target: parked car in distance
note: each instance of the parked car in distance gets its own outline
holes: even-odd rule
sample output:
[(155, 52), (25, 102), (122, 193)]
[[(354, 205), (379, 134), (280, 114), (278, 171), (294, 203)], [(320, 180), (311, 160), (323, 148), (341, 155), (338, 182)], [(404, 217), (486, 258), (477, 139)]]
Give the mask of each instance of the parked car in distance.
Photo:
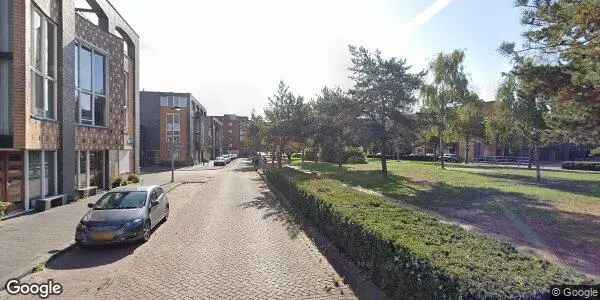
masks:
[(166, 194), (160, 186), (132, 186), (116, 188), (106, 193), (95, 203), (88, 203), (89, 210), (82, 218), (76, 228), (75, 239), (78, 244), (85, 246), (110, 244), (134, 241), (145, 241), (149, 240), (152, 230), (156, 226), (162, 221), (167, 219), (169, 215), (169, 202)]
[(443, 155), (444, 161), (453, 162), (458, 162), (458, 156), (456, 154), (446, 153), (444, 154)]
[(214, 161), (213, 165), (216, 166), (225, 166), (227, 163), (226, 159), (224, 157), (218, 156), (220, 157), (217, 157)]

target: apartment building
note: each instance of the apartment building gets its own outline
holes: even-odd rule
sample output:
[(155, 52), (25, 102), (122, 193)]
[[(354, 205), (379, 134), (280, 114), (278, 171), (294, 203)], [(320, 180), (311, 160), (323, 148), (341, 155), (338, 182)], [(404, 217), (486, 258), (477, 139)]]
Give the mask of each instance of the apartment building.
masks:
[(248, 155), (248, 150), (246, 146), (246, 142), (248, 138), (248, 131), (247, 127), (248, 121), (248, 117), (231, 114), (226, 114), (222, 116), (214, 116), (214, 118), (220, 121), (222, 125), (223, 145), (223, 153), (236, 154), (242, 156)]
[(142, 107), (141, 112), (141, 122), (143, 161), (143, 165), (163, 164), (170, 163), (173, 154), (176, 163), (187, 165), (195, 164), (211, 159), (212, 145), (210, 137), (210, 122), (205, 107), (190, 93), (157, 92), (152, 91), (141, 91), (141, 98)]
[(75, 199), (80, 194), (108, 187), (111, 177), (121, 174), (137, 172), (139, 163), (138, 139), (139, 109), (139, 36), (108, 0), (18, 0), (0, 0), (0, 200), (9, 202), (9, 213), (27, 211), (40, 206), (45, 208)]

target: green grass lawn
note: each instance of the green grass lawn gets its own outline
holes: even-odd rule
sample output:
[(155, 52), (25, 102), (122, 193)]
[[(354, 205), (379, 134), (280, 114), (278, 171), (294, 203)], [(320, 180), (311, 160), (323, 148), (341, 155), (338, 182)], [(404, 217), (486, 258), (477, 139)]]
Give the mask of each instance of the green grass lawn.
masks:
[(434, 163), (421, 162), (391, 161), (388, 166), (390, 174), (387, 179), (380, 176), (380, 161), (372, 161), (363, 165), (345, 165), (341, 168), (329, 163), (315, 163), (307, 162), (302, 165), (297, 161), (293, 163), (307, 170), (318, 171), (326, 177), (335, 179), (351, 186), (358, 186), (376, 191), (397, 200), (398, 205), (408, 204), (433, 212), (499, 238), (507, 239), (523, 249), (570, 266), (591, 275), (600, 276), (600, 192), (600, 174), (563, 172), (559, 171), (543, 171), (543, 183), (539, 185), (535, 182), (535, 170), (504, 168), (478, 168), (454, 164), (443, 170)]

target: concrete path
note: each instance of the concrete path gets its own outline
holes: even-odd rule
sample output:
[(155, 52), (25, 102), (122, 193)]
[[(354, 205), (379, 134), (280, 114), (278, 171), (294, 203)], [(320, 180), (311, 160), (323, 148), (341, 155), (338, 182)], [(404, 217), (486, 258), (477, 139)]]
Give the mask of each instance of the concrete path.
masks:
[(65, 291), (61, 298), (76, 299), (355, 299), (354, 293), (343, 282), (340, 276), (302, 230), (291, 221), (286, 211), (247, 161), (239, 160), (222, 169), (191, 172), (183, 172), (187, 178), (181, 180), (196, 182), (179, 186), (169, 193), (171, 209), (169, 220), (157, 227), (148, 243), (143, 244), (97, 249), (82, 249), (74, 247), (52, 260), (44, 271), (35, 273), (22, 279), (27, 282), (42, 282), (51, 279), (63, 285)]

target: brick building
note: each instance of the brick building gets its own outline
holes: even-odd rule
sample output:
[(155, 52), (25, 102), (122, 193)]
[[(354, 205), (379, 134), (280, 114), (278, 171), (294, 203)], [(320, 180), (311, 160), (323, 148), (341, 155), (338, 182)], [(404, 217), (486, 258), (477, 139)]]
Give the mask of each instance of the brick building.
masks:
[(222, 123), (222, 132), (223, 138), (222, 142), (223, 148), (223, 153), (232, 154), (237, 154), (241, 156), (246, 156), (248, 151), (246, 146), (246, 142), (248, 139), (248, 132), (247, 127), (248, 121), (248, 117), (231, 114), (226, 114), (222, 116), (213, 116)]
[(174, 153), (176, 163), (181, 164), (196, 164), (208, 160), (212, 157), (212, 125), (204, 106), (190, 93), (181, 93), (141, 91), (141, 123), (142, 141), (141, 145), (143, 154), (142, 165), (170, 164), (173, 144), (179, 145)]
[(121, 174), (136, 172), (139, 159), (137, 140), (139, 119), (138, 76), (139, 36), (107, 0), (26, 0), (20, 1), (0, 0), (0, 96), (0, 200), (10, 202), (9, 211), (27, 211), (39, 205), (46, 206), (62, 203), (76, 197), (79, 193), (109, 186), (111, 177)]

